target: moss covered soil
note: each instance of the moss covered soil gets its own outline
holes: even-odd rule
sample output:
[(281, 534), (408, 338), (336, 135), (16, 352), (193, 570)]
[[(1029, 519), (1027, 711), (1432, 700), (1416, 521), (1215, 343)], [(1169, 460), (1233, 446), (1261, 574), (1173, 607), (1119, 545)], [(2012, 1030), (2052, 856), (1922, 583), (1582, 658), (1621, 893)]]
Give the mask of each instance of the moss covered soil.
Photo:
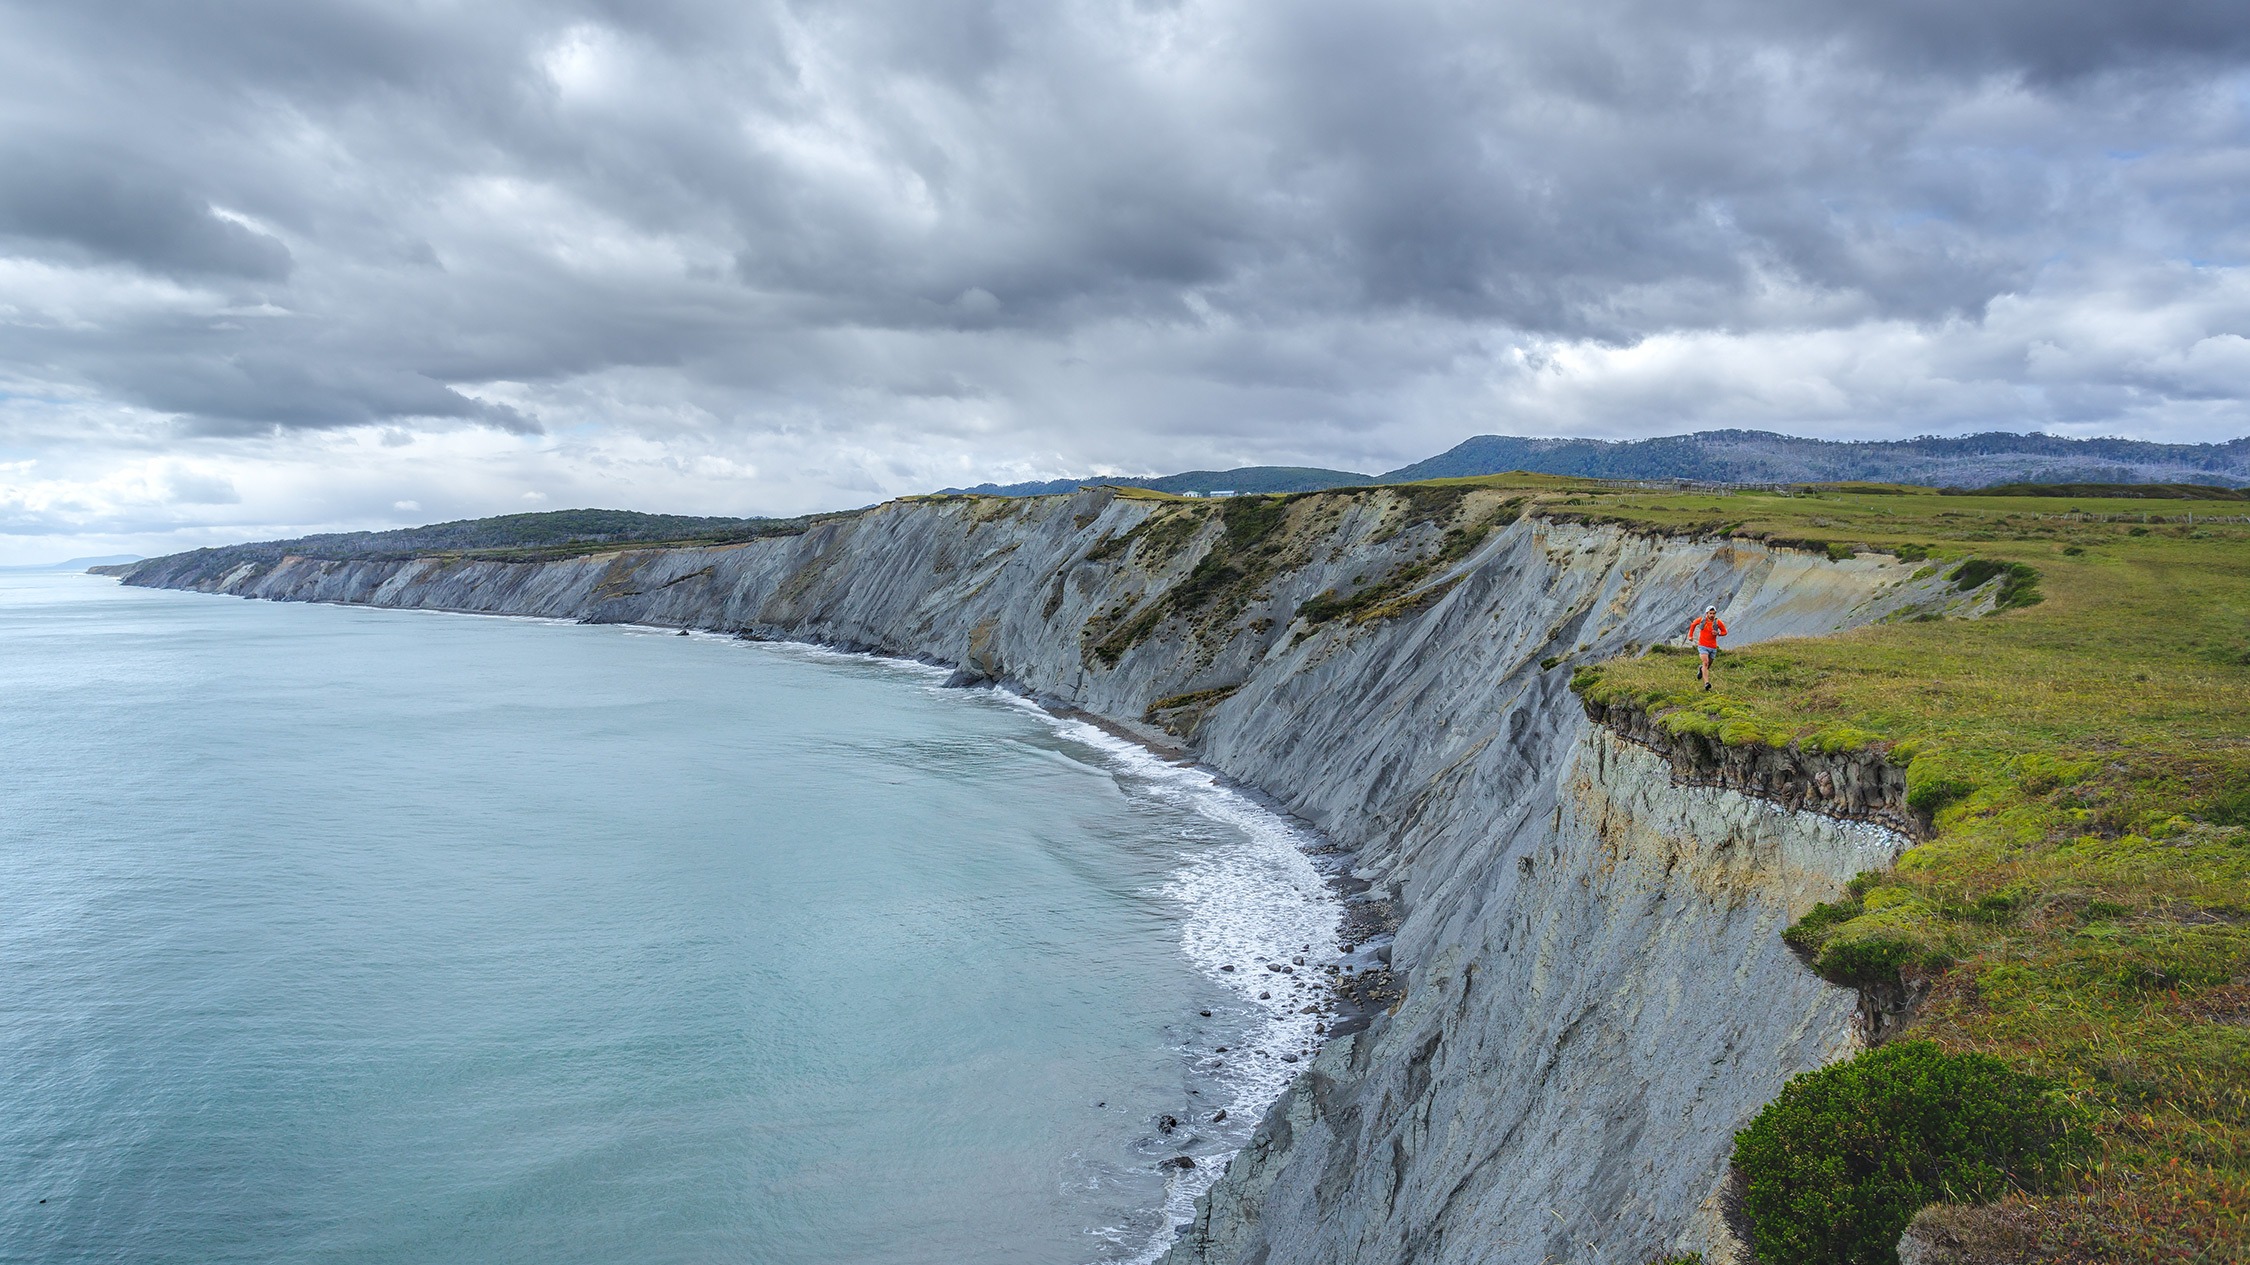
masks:
[(1979, 619), (1925, 616), (1825, 638), (1778, 640), (1721, 656), (1716, 691), (1699, 691), (1691, 654), (1642, 654), (1579, 672), (1580, 689), (1645, 707), (1664, 724), (1737, 742), (1875, 748), (1906, 769), (1910, 803), (1932, 819), (1933, 837), (1792, 929), (1791, 940), (1841, 983), (1888, 975), (1929, 992), (1907, 1033), (2054, 1079), (2094, 1115), (2100, 1153), (2057, 1193), (2013, 1199), (2014, 1225), (2032, 1227), (2026, 1260), (2250, 1260), (2250, 528), (2241, 502), (1952, 495), (1864, 485), (1771, 495), (1547, 489), (1544, 511), (1654, 531), (1743, 535), (1832, 554), (1884, 551), (1979, 582), (2015, 576), (2017, 601)]

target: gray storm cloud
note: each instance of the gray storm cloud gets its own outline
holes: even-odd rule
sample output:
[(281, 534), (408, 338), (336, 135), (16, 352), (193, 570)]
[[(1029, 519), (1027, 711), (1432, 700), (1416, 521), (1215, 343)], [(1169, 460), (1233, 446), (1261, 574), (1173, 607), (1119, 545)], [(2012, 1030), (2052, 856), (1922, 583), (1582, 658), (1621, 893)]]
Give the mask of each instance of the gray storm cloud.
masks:
[(795, 510), (981, 477), (1274, 460), (1380, 469), (1483, 431), (1628, 435), (1728, 424), (1864, 437), (1995, 426), (2202, 440), (2241, 434), (2250, 379), (2250, 19), (2239, 4), (1995, 3), (1305, 3), (705, 2), (378, 5), (319, 0), (0, 5), (0, 387), (12, 520), (121, 521), (221, 525), (193, 500), (128, 502), (133, 462), (192, 461), (241, 492), (233, 525), (389, 520), (402, 499), (466, 514), (551, 495), (686, 510)]

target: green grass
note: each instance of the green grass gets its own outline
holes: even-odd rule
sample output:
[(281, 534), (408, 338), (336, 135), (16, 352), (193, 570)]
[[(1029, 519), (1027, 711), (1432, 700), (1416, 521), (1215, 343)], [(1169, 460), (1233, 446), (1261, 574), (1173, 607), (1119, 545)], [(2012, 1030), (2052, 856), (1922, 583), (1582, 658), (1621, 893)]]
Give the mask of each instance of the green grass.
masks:
[(1669, 729), (1713, 734), (1724, 741), (1873, 749), (1906, 768), (1911, 802), (1933, 815), (1934, 837), (1790, 931), (1831, 978), (1859, 980), (1904, 974), (1933, 988), (1908, 1031), (1957, 1052), (1983, 1052), (2060, 1081), (2093, 1112), (2102, 1150), (2066, 1194), (2021, 1200), (2049, 1240), (2096, 1260), (2250, 1259), (2250, 525), (2210, 520), (2241, 516), (2242, 502), (1946, 495), (1832, 490), (1797, 497), (1578, 493), (1566, 513), (1653, 531), (1715, 530), (1808, 546), (1883, 550), (1984, 579), (2005, 575), (2003, 610), (1985, 619), (1890, 623), (1827, 638), (1775, 641), (1723, 656), (1714, 693), (1695, 688), (1693, 656), (1657, 653), (1579, 671), (1579, 688), (1646, 707)]

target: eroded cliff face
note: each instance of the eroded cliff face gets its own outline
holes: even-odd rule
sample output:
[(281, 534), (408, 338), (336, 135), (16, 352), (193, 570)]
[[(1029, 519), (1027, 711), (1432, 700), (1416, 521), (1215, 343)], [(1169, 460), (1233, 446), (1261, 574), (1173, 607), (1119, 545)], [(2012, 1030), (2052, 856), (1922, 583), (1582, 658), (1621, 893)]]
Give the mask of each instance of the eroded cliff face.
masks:
[(1464, 916), (1421, 946), (1409, 994), (1387, 1023), (1330, 1044), (1233, 1165), (1172, 1254), (1173, 1262), (1294, 1261), (1643, 1261), (1674, 1250), (1699, 1250), (1716, 1265), (1733, 1257), (1719, 1202), (1731, 1135), (1793, 1075), (1854, 1048), (1855, 997), (1817, 980), (1780, 947), (1780, 930), (1859, 871), (1888, 865), (1907, 841), (1882, 827), (1798, 812), (1727, 789), (1677, 785), (1663, 757), (1599, 728), (1579, 729), (1558, 776), (1528, 797), (1533, 819), (1456, 900)]
[(1692, 614), (1715, 602), (1740, 642), (1836, 630), (1943, 599), (1942, 582), (1882, 556), (1842, 561), (1740, 541), (1672, 539), (1522, 517), (1502, 492), (1349, 491), (1277, 502), (1167, 503), (1094, 490), (1067, 497), (897, 502), (798, 536), (724, 547), (636, 551), (542, 563), (288, 561), (209, 575), (188, 555), (141, 565), (127, 581), (267, 598), (465, 610), (740, 631), (932, 659), (1192, 745), (1199, 760), (1264, 791), (1357, 854), (1358, 875), (1405, 913), (1390, 952), (1408, 990), (1395, 1012), (1326, 1049), (1205, 1202), (1171, 1259), (1201, 1263), (1640, 1261), (1675, 1245), (1706, 1246), (1731, 1135), (1791, 1074), (1833, 1058), (1848, 1042), (1853, 996), (1819, 983), (1782, 946), (1780, 927), (1859, 870), (1884, 865), (1903, 840), (1876, 827), (1787, 810), (1728, 788), (1679, 786), (1666, 759), (1591, 723), (1568, 687), (1570, 665), (1680, 636)]
[(1636, 702), (1586, 702), (1587, 715), (1598, 724), (1666, 758), (1675, 783), (1733, 788), (1791, 809), (1877, 823), (1913, 838), (1928, 838), (1932, 823), (1909, 806), (1905, 769), (1889, 760), (1887, 749), (1872, 747), (1827, 752), (1791, 744), (1782, 748), (1761, 743), (1731, 746), (1708, 734), (1669, 732)]

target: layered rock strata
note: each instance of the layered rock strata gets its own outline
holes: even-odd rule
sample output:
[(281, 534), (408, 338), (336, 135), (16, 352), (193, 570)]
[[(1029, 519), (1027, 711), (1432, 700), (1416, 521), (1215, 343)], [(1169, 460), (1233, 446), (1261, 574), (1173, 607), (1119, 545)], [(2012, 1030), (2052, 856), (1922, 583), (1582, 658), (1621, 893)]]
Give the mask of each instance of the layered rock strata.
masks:
[(1787, 808), (1876, 823), (1916, 839), (1927, 837), (1932, 823), (1908, 805), (1905, 768), (1890, 762), (1884, 749), (1870, 748), (1828, 752), (1792, 744), (1778, 747), (1764, 744), (1730, 746), (1707, 734), (1670, 732), (1643, 708), (1631, 703), (1587, 701), (1589, 719), (1665, 758), (1677, 783), (1724, 787), (1776, 802)]
[(1781, 928), (1859, 871), (1889, 865), (1907, 841), (1879, 827), (1801, 814), (1728, 789), (1679, 786), (1661, 756), (1597, 728), (1570, 743), (1559, 779), (1534, 795), (1545, 829), (1525, 832), (1478, 885), (1479, 916), (1420, 953), (1406, 999), (1385, 1024), (1328, 1045), (1200, 1207), (1172, 1261), (1647, 1261), (1673, 1251), (1701, 1251), (1714, 1265), (1740, 1256), (1721, 1209), (1730, 1136), (1794, 1074), (1854, 1049), (1856, 998), (1820, 982), (1778, 946)]
[(634, 550), (539, 563), (442, 559), (336, 562), (297, 558), (215, 572), (190, 554), (139, 565), (126, 582), (249, 596), (692, 627), (812, 641), (939, 661), (1171, 741), (1191, 739), (1197, 759), (1259, 789), (1356, 853), (1369, 896), (1403, 910), (1390, 957), (1407, 993), (1390, 1014), (1324, 1050), (1204, 1203), (1170, 1259), (1200, 1263), (1639, 1261), (1678, 1246), (1723, 1247), (1709, 1204), (1736, 1129), (1793, 1074), (1845, 1048), (1853, 999), (1807, 974), (1780, 942), (1779, 929), (1858, 870), (1885, 864), (1904, 840), (1866, 825), (1788, 810), (1730, 787), (1682, 785), (1668, 759), (1591, 723), (1567, 684), (1571, 666), (1677, 637), (1704, 604), (1718, 604), (1739, 642), (1832, 631), (1945, 601), (1943, 582), (1883, 556), (1846, 560), (1728, 539), (1680, 539), (1523, 517), (1497, 492), (1434, 495), (1409, 488), (1356, 490), (1254, 504), (1173, 503), (1092, 490), (1057, 498), (900, 501), (793, 536), (720, 547)]

